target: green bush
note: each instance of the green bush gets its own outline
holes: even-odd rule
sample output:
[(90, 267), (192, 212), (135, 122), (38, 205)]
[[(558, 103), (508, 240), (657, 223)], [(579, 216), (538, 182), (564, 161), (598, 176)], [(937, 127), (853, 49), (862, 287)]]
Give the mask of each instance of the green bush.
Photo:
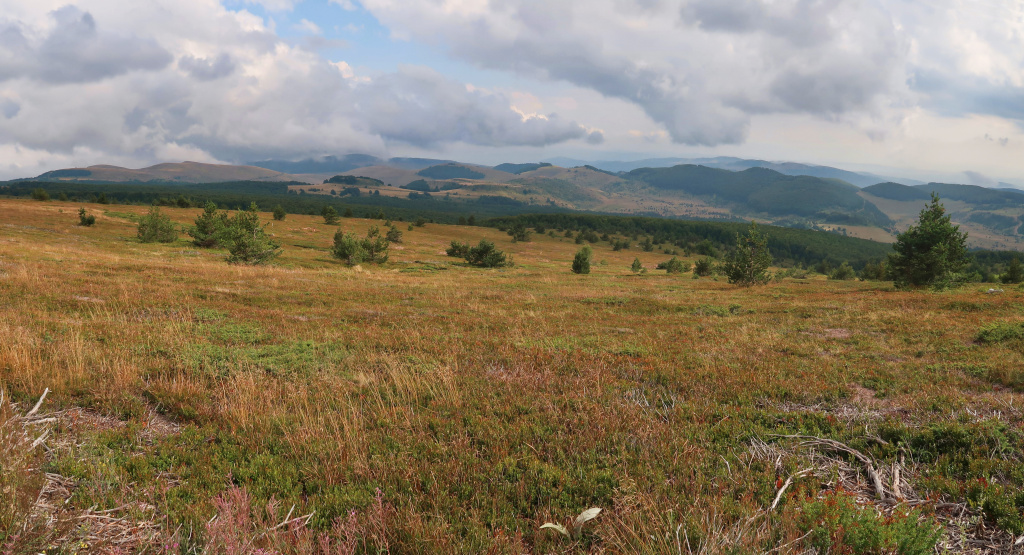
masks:
[(693, 274), (697, 277), (706, 277), (712, 275), (714, 268), (714, 262), (709, 256), (696, 261), (693, 268)]
[(31, 194), (31, 198), (35, 200), (42, 201), (49, 201), (50, 197), (49, 193), (45, 189), (37, 188), (32, 190)]
[(1005, 272), (1000, 277), (1001, 282), (1005, 284), (1017, 284), (1024, 281), (1024, 267), (1018, 257), (1014, 257), (1009, 263)]
[(675, 257), (674, 257), (669, 260), (658, 264), (656, 269), (664, 269), (668, 274), (683, 273), (690, 270), (689, 264), (682, 261)]
[(256, 265), (265, 264), (280, 254), (280, 246), (266, 235), (264, 228), (260, 221), (258, 207), (255, 203), (251, 203), (248, 210), (238, 212), (230, 223), (230, 242), (228, 262), (241, 264)]
[(146, 215), (140, 218), (137, 230), (137, 236), (140, 241), (144, 243), (158, 242), (167, 243), (177, 240), (177, 230), (175, 225), (168, 216), (162, 214), (157, 206), (153, 206)]
[[(506, 254), (496, 248), (493, 242), (485, 240), (481, 240), (476, 247), (468, 247), (465, 252), (465, 258), (468, 263), (474, 266), (490, 268), (495, 268), (512, 266), (513, 262)], [(455, 242), (453, 241), (453, 247), (455, 247)]]
[(446, 252), (447, 256), (453, 257), (466, 258), (471, 247), (467, 244), (452, 240)]
[(834, 269), (828, 275), (829, 280), (850, 280), (855, 278), (856, 274), (852, 267), (847, 262), (843, 262), (839, 267)]
[(530, 240), (531, 233), (522, 222), (516, 221), (507, 229), (506, 233), (512, 238), (512, 242), (526, 242)]
[(895, 513), (891, 516), (879, 516), (873, 507), (859, 508), (849, 494), (840, 492), (827, 494), (823, 499), (816, 499), (804, 504), (800, 519), (803, 527), (811, 532), (807, 542), (824, 553), (842, 553), (924, 555), (933, 553), (936, 545), (942, 534), (942, 528), (933, 522), (926, 521), (917, 510), (905, 514)]
[(403, 234), (400, 230), (396, 227), (392, 225), (389, 228), (385, 238), (388, 242), (393, 243), (401, 243)]
[(96, 219), (94, 215), (87, 215), (86, 210), (83, 206), (78, 213), (80, 221), (79, 226), (94, 226)]
[(280, 205), (276, 205), (273, 211), (273, 217), (275, 221), (283, 221), (286, 216), (286, 212), (284, 208)]
[(333, 207), (329, 206), (325, 206), (321, 212), (321, 214), (324, 219), (325, 224), (330, 225), (336, 225), (338, 222), (338, 213)]
[(193, 226), (186, 231), (193, 239), (193, 244), (198, 247), (213, 248), (224, 246), (228, 240), (231, 231), (228, 214), (224, 212), (218, 213), (216, 203), (208, 202), (204, 208), (204, 212), (196, 218)]
[(643, 269), (642, 263), (640, 262), (639, 258), (635, 258), (630, 268), (633, 273), (640, 273)]
[(997, 343), (1007, 341), (1024, 339), (1024, 323), (1020, 322), (1013, 323), (1005, 322), (1001, 322), (991, 324), (982, 328), (976, 336), (976, 341), (983, 343)]
[(745, 236), (736, 235), (736, 250), (730, 254), (723, 266), (723, 270), (730, 283), (742, 286), (749, 286), (766, 283), (771, 280), (771, 275), (766, 272), (773, 260), (767, 245), (768, 238), (758, 231), (756, 224), (752, 222)]
[(361, 239), (350, 233), (346, 233), (339, 229), (334, 235), (334, 244), (331, 251), (335, 257), (350, 265), (356, 265), (364, 262), (375, 263), (386, 263), (389, 256), (388, 251), (389, 243), (386, 237), (381, 237), (377, 226), (371, 226), (365, 238)]
[(888, 257), (888, 276), (893, 280), (896, 287), (902, 289), (918, 286), (931, 286), (937, 289), (943, 289), (957, 284), (962, 278), (959, 273), (966, 265), (968, 260), (966, 242), (967, 234), (960, 231), (958, 226), (952, 224), (938, 196), (933, 193), (929, 204), (920, 213), (918, 223), (899, 235), (893, 246), (895, 252)]
[(584, 246), (575, 255), (571, 268), (572, 272), (576, 274), (589, 274), (591, 269), (592, 257), (592, 249), (588, 246)]

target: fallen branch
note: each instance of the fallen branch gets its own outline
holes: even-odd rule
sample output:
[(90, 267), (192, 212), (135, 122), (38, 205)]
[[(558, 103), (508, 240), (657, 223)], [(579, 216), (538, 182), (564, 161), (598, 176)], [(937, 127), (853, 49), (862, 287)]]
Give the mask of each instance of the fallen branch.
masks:
[(876, 497), (882, 500), (886, 499), (886, 491), (880, 476), (876, 470), (873, 459), (843, 443), (830, 439), (813, 436), (797, 435), (783, 435), (778, 437), (802, 440), (802, 445), (807, 446), (811, 446), (826, 447), (836, 451), (844, 452), (851, 455), (864, 465), (866, 472), (873, 483)]
[(794, 479), (802, 477), (814, 470), (813, 468), (807, 468), (788, 477), (788, 478), (778, 491), (773, 502), (768, 510), (769, 512), (774, 510), (780, 501), (784, 492), (792, 483)]

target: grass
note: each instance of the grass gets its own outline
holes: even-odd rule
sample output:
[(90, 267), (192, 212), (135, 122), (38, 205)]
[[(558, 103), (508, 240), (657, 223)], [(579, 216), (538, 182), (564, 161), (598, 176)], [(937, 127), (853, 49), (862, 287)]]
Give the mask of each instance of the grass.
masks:
[[(67, 482), (42, 497), (60, 514), (90, 523), (110, 514), (148, 534), (135, 537), (132, 550), (155, 552), (316, 552), (324, 544), (339, 552), (756, 552), (830, 546), (861, 552), (922, 552), (936, 544), (954, 546), (958, 534), (944, 517), (943, 503), (961, 504), (969, 517), (1006, 536), (1024, 533), (1023, 437), (1017, 389), (1021, 385), (1020, 291), (985, 296), (975, 287), (945, 293), (897, 292), (885, 283), (787, 279), (744, 290), (714, 279), (629, 271), (634, 257), (652, 269), (665, 255), (597, 243), (591, 275), (577, 276), (568, 269), (579, 246), (571, 239), (541, 235), (515, 244), (500, 230), (430, 224), (407, 231), (386, 265), (347, 267), (324, 253), (337, 229), (312, 216), (291, 215), (281, 223), (262, 216), (285, 253), (270, 267), (228, 266), (224, 252), (196, 249), (182, 239), (167, 245), (138, 243), (133, 221), (146, 207), (86, 205), (97, 225), (79, 227), (76, 204), (0, 199), (0, 387), (23, 414), (50, 387), (43, 413), (55, 415), (46, 450), (19, 456), (19, 466), (0, 466), (0, 484), (18, 492), (18, 509), (0, 514), (0, 547), (70, 552), (101, 549), (104, 539), (88, 526), (60, 527), (19, 546), (12, 523), (28, 521), (45, 472)], [(849, 488), (868, 483), (862, 474), (803, 476), (768, 511), (784, 479), (820, 460), (778, 435), (814, 435), (841, 441), (867, 454), (884, 470), (905, 459), (917, 506), (879, 504)], [(443, 253), (452, 240), (491, 240), (517, 262), (513, 268), (480, 269), (452, 263)], [(539, 528), (544, 522), (567, 523), (590, 506), (604, 511), (572, 539)], [(374, 220), (342, 219), (340, 228), (362, 236)], [(200, 210), (165, 208), (177, 224), (189, 224)], [(0, 425), (13, 419), (14, 410), (0, 405)], [(290, 513), (306, 519), (274, 529)]]

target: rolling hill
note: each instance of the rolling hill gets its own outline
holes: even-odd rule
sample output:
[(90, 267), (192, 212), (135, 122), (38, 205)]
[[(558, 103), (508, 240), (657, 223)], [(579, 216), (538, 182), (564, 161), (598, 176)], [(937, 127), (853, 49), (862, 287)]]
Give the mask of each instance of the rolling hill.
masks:
[(673, 190), (727, 204), (738, 213), (758, 213), (776, 217), (795, 217), (809, 218), (826, 222), (856, 225), (870, 225), (883, 227), (891, 224), (891, 220), (873, 204), (858, 196), (856, 187), (842, 181), (805, 176), (788, 176), (766, 168), (752, 168), (737, 172), (695, 165), (682, 165), (669, 168), (642, 168), (628, 173), (625, 177), (645, 182), (658, 189)]
[(184, 162), (180, 163), (165, 163), (139, 169), (131, 169), (109, 165), (96, 165), (85, 168), (62, 169), (44, 173), (35, 179), (41, 180), (70, 181), (125, 182), (173, 182), (204, 183), (238, 181), (290, 181), (294, 178), (287, 174), (258, 167)]

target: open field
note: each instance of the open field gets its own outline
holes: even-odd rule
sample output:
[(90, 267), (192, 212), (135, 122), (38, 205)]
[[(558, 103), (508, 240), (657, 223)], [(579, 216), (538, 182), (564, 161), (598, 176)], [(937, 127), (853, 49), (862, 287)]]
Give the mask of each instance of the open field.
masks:
[[(496, 229), (428, 224), (408, 230), (385, 266), (345, 267), (327, 251), (336, 229), (318, 217), (290, 215), (268, 227), (285, 251), (270, 267), (228, 266), (224, 251), (197, 249), (183, 239), (171, 244), (140, 244), (131, 219), (147, 207), (1, 199), (0, 212), (0, 494), (16, 501), (0, 508), (0, 553), (224, 553), (852, 553), (1011, 552), (1024, 530), (1024, 438), (1020, 393), (1024, 388), (1024, 292), (989, 294), (978, 284), (946, 293), (893, 291), (889, 283), (790, 278), (750, 289), (653, 270), (669, 254), (597, 247), (591, 275), (568, 272), (577, 244), (559, 234), (516, 243)], [(443, 254), (451, 239), (473, 242), (489, 238), (516, 260), (513, 269), (487, 270), (468, 267)], [(539, 527), (547, 521), (567, 523), (590, 506), (604, 511), (570, 539)], [(362, 235), (377, 220), (341, 219), (341, 228)], [(200, 209), (167, 209), (176, 222), (189, 225)], [(76, 226), (79, 205), (98, 217), (94, 228)], [(651, 271), (638, 276), (628, 270), (635, 256)], [(46, 388), (52, 390), (34, 415), (28, 414)]]

